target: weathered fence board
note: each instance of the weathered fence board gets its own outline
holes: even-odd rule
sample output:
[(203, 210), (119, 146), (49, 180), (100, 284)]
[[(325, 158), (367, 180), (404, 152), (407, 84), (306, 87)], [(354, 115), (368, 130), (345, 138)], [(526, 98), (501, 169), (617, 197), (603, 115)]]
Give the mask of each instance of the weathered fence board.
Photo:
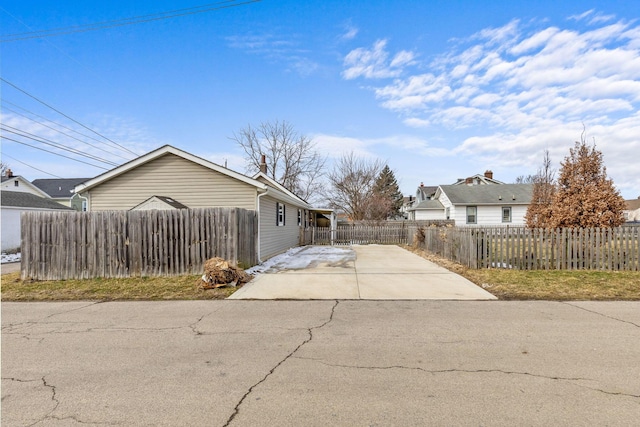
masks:
[(619, 228), (559, 229), (530, 229), (522, 227), (469, 228), (461, 227), (422, 227), (419, 233), (418, 244), (429, 251), (472, 268), (500, 268), (534, 270), (619, 270), (640, 271), (640, 227), (617, 227)]
[(45, 280), (105, 277), (162, 276), (201, 273), (205, 260), (217, 255), (247, 268), (257, 263), (255, 246), (257, 231), (257, 218), (254, 211), (234, 208), (212, 208), (163, 211), (49, 212), (26, 212), (21, 215), (22, 263), (22, 277)]

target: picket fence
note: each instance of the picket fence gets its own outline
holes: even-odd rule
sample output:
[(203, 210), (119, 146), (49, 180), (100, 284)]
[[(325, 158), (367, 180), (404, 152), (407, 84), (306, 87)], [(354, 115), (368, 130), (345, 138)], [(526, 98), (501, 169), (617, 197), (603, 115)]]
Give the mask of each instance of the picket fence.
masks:
[(422, 227), (417, 230), (416, 244), (431, 252), (471, 268), (497, 268), (531, 270), (587, 270), (640, 271), (640, 227), (624, 226), (616, 228), (573, 228), (551, 229), (531, 229), (524, 227), (484, 227), (480, 228), (454, 227)]
[(204, 261), (216, 255), (245, 267), (256, 265), (257, 218), (254, 211), (235, 208), (210, 208), (205, 209), (84, 212), (24, 212), (21, 216), (21, 270), (23, 279), (48, 280), (143, 276), (167, 276), (202, 273)]

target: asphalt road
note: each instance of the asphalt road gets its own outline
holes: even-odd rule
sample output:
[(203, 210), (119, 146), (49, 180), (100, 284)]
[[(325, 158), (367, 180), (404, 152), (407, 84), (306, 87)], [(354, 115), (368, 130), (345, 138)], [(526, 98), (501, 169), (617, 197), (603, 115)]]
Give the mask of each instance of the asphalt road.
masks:
[(2, 426), (69, 426), (89, 424), (151, 426), (367, 426), (452, 425), (486, 426), (541, 425), (637, 425), (640, 418), (640, 302), (622, 302), (384, 301), (224, 301), (179, 302), (43, 303), (2, 303)]

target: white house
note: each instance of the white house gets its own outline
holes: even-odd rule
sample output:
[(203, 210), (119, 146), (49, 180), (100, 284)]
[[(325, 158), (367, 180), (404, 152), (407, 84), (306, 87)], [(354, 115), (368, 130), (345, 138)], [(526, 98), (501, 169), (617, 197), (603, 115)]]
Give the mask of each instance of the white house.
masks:
[(1, 203), (1, 249), (4, 251), (19, 248), (21, 245), (21, 222), (20, 218), (22, 212), (33, 211), (71, 210), (71, 208), (62, 205), (48, 198), (44, 198), (28, 192), (2, 190), (0, 195)]

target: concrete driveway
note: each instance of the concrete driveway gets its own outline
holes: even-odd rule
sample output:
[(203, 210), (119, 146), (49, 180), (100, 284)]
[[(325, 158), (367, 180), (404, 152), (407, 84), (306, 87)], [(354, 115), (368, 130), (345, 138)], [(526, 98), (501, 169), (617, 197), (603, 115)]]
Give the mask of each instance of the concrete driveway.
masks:
[(345, 300), (354, 299), (377, 300), (489, 300), (497, 298), (461, 276), (443, 268), (406, 250), (394, 245), (364, 245), (341, 249), (343, 255), (328, 262), (322, 260), (322, 247), (307, 247), (298, 252), (297, 256), (313, 256), (313, 251), (318, 250), (319, 261), (303, 268), (289, 268), (261, 274), (232, 295), (230, 299), (292, 299), (309, 300), (336, 299)]
[(640, 302), (626, 302), (394, 301), (221, 301), (17, 303), (2, 303), (2, 426), (229, 426), (636, 426), (640, 417)]

